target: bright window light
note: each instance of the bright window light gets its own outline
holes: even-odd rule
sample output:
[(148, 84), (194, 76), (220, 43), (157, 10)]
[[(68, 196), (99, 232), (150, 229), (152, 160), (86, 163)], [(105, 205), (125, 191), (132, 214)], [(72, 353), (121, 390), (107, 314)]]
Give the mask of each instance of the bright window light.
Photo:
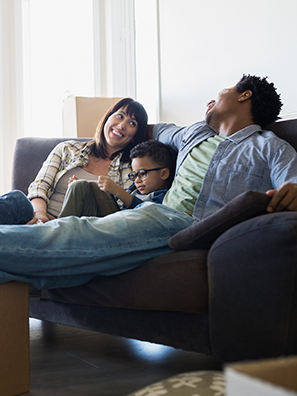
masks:
[(143, 104), (147, 111), (149, 116), (149, 123), (155, 123), (159, 121), (160, 104), (159, 91), (159, 71), (158, 48), (158, 15), (157, 2), (149, 0), (134, 0), (135, 12), (135, 20), (136, 40), (135, 44), (136, 54), (136, 71), (137, 99)]
[(25, 136), (31, 136), (58, 137), (63, 135), (62, 127), (63, 123), (62, 118), (63, 100), (69, 95), (82, 96), (94, 96), (94, 62), (93, 39), (93, 0), (29, 0), (27, 23), (28, 38), (24, 49), (28, 64), (25, 84), (27, 90), (25, 98), (30, 102), (25, 106), (30, 114), (25, 114)]

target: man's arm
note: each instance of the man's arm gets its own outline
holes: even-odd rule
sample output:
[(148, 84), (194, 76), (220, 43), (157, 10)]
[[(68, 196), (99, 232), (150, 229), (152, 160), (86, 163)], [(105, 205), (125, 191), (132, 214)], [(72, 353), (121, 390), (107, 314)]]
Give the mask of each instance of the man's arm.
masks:
[(288, 211), (297, 211), (297, 183), (291, 183), (289, 182), (284, 184), (276, 190), (270, 190), (265, 193), (272, 198), (267, 208), (267, 212), (278, 212), (287, 210)]

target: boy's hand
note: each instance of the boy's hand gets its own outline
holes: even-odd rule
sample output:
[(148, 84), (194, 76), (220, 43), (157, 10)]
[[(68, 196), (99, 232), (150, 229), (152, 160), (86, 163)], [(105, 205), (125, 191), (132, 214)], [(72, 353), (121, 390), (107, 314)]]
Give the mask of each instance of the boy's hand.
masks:
[(74, 175), (70, 177), (69, 176), (68, 184), (70, 184), (74, 181), (79, 179)]
[(126, 207), (128, 207), (131, 203), (133, 199), (132, 195), (126, 191), (121, 187), (114, 182), (113, 180), (106, 176), (98, 176), (98, 186), (101, 190), (110, 194), (114, 195), (123, 202)]
[(98, 187), (103, 191), (114, 195), (118, 195), (117, 194), (119, 187), (113, 180), (106, 176), (98, 176)]
[(297, 211), (297, 183), (285, 183), (276, 190), (270, 190), (265, 193), (272, 198), (267, 208), (267, 212), (278, 212), (287, 210), (288, 211)]

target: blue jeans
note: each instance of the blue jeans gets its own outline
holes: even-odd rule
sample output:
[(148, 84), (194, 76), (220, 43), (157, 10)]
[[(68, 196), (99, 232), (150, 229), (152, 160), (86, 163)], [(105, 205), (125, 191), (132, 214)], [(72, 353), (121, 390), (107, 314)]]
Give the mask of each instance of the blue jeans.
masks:
[(1, 196), (0, 197), (0, 224), (25, 224), (31, 220), (33, 216), (34, 210), (33, 212), (33, 207), (30, 201), (22, 191), (14, 190), (10, 192)]
[(42, 225), (0, 226), (0, 283), (16, 280), (29, 283), (38, 289), (46, 289), (76, 286), (87, 282), (97, 275), (113, 275), (128, 271), (137, 267), (155, 257), (172, 251), (168, 245), (168, 239), (174, 234), (192, 224), (192, 218), (182, 212), (173, 210), (164, 205), (147, 202), (139, 205), (134, 209), (120, 211), (102, 218), (90, 217), (84, 217), (80, 218), (72, 216), (50, 221)]

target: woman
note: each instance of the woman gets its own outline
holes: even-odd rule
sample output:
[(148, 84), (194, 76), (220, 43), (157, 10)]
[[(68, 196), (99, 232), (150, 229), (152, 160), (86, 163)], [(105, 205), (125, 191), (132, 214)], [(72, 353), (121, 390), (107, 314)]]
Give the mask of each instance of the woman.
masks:
[(131, 170), (129, 153), (132, 147), (142, 141), (147, 140), (147, 113), (141, 104), (130, 98), (125, 98), (116, 103), (106, 114), (100, 122), (98, 126), (93, 140), (89, 142), (67, 141), (56, 146), (45, 161), (34, 182), (29, 186), (28, 197), (31, 201), (34, 208), (34, 216), (29, 225), (39, 222), (44, 223), (57, 217), (60, 212), (68, 185), (69, 177), (73, 179), (84, 179), (92, 181), (96, 181), (99, 175), (104, 175), (108, 176), (123, 188), (127, 188), (131, 185), (128, 175)]

